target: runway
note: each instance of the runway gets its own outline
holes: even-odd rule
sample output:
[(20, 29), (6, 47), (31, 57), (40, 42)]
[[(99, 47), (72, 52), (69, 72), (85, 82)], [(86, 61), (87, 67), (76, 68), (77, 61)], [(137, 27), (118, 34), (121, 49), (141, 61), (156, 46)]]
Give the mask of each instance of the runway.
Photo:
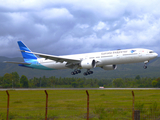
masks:
[(160, 90), (160, 88), (10, 88), (4, 89), (6, 88), (0, 88), (0, 91), (13, 90), (18, 91), (18, 90), (22, 91), (29, 90)]

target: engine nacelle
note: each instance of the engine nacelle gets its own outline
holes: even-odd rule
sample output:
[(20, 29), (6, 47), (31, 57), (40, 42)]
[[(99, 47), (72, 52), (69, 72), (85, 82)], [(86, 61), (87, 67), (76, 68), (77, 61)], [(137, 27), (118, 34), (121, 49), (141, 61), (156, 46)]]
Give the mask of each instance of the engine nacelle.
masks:
[(107, 70), (113, 70), (117, 69), (117, 65), (105, 65), (101, 67), (102, 69)]
[(86, 59), (86, 60), (81, 61), (81, 64), (80, 64), (82, 68), (87, 69), (95, 68), (96, 67), (96, 63), (95, 60)]

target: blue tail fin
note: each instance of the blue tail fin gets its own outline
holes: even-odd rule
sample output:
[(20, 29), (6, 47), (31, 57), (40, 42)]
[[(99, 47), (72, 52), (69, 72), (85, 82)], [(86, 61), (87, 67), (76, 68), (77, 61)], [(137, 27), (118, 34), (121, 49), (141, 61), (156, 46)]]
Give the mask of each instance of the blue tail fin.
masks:
[(37, 58), (34, 54), (25, 52), (23, 51), (27, 51), (31, 52), (31, 50), (21, 41), (19, 41), (17, 42), (21, 51), (21, 53), (23, 57), (25, 62), (27, 63), (31, 63), (38, 60), (37, 59)]

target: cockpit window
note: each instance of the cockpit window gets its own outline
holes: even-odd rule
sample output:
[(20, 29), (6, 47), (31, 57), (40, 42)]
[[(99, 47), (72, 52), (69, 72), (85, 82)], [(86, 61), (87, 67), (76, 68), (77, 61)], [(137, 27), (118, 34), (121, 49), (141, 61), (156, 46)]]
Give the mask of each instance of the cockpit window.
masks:
[(154, 51), (149, 51), (149, 53), (154, 53)]

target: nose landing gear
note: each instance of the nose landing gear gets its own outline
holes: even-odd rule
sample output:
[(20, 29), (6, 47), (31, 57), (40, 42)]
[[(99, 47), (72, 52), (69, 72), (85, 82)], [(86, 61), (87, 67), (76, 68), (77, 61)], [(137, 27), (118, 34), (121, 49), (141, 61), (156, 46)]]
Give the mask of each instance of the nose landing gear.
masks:
[(143, 68), (146, 69), (147, 69), (147, 64), (144, 64)]
[(147, 69), (147, 63), (150, 61), (145, 61), (144, 64), (143, 68), (146, 69)]

